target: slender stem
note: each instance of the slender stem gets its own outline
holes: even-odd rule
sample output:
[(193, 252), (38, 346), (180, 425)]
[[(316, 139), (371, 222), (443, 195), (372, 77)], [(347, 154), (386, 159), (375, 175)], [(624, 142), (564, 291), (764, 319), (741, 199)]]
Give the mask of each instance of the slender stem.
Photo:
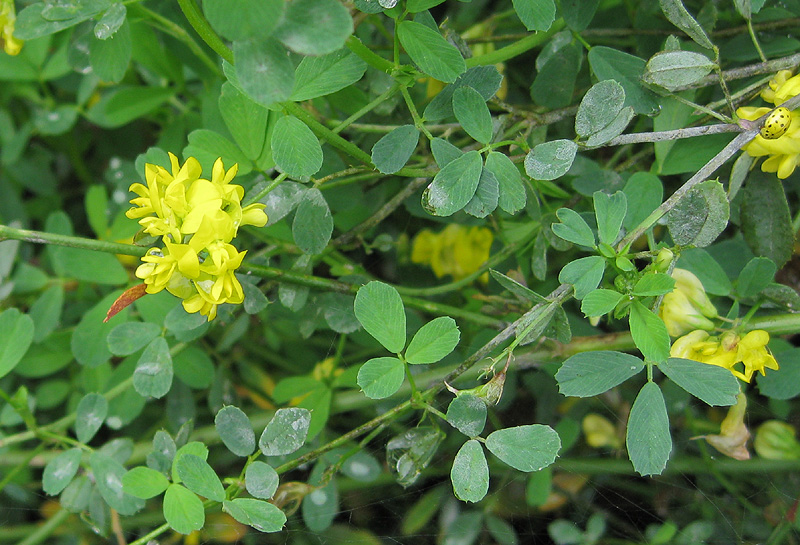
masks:
[(425, 127), (424, 123), (418, 112), (416, 107), (408, 91), (407, 87), (401, 87), (400, 91), (408, 108), (414, 122), (415, 127), (422, 132), (429, 140), (433, 140), (433, 137), (429, 130)]
[(618, 146), (637, 143), (670, 141), (707, 135), (736, 132), (742, 132), (743, 130), (741, 126), (731, 123), (719, 124), (684, 128), (664, 131), (626, 134), (621, 135), (599, 146), (585, 149), (593, 149), (601, 147)]
[(553, 23), (548, 31), (531, 34), (507, 46), (485, 54), (466, 59), (466, 64), (468, 68), (476, 66), (484, 66), (497, 64), (518, 56), (546, 42), (555, 34), (564, 28), (565, 24), (564, 20), (560, 18)]
[(161, 26), (161, 30), (181, 41), (207, 66), (217, 75), (222, 75), (221, 69), (206, 53), (203, 49), (184, 28), (166, 17), (137, 3), (130, 3), (126, 7), (134, 13), (139, 12), (143, 15), (151, 19)]
[[(732, 119), (702, 105), (693, 102), (676, 93), (672, 93), (670, 97), (681, 103), (693, 108), (696, 110), (715, 118), (725, 123), (730, 123)], [(730, 103), (728, 99), (728, 95), (726, 93), (726, 103)]]
[(746, 22), (748, 32), (751, 38), (751, 40), (758, 53), (759, 57), (763, 63), (768, 61), (762, 49), (755, 33), (754, 26), (753, 28), (752, 20), (748, 18)]
[(65, 509), (61, 508), (40, 526), (39, 526), (24, 539), (19, 541), (17, 545), (37, 545), (48, 540), (50, 537), (62, 524), (69, 517), (70, 513)]
[(10, 239), (42, 244), (50, 244), (123, 255), (144, 256), (149, 248), (127, 244), (97, 240), (79, 237), (9, 227), (4, 225), (0, 225), (0, 241)]
[(262, 189), (254, 195), (248, 195), (248, 197), (244, 203), (242, 203), (244, 207), (259, 201), (276, 188), (289, 176), (285, 173), (281, 173), (273, 180)]
[(12, 469), (4, 475), (2, 480), (0, 480), (0, 491), (2, 491), (8, 484), (14, 480), (19, 473), (28, 468), (28, 466), (32, 459), (42, 452), (45, 448), (45, 443), (40, 443), (37, 447), (26, 453), (25, 458)]
[(355, 35), (351, 35), (346, 41), (345, 44), (350, 50), (372, 67), (380, 71), (390, 74), (396, 69), (395, 65), (391, 62), (376, 54), (359, 39)]
[(194, 0), (178, 0), (178, 3), (187, 20), (204, 42), (222, 58), (232, 64), (234, 63), (234, 58), (233, 53), (222, 41), (202, 14), (199, 8)]
[(170, 529), (169, 523), (165, 523), (146, 534), (140, 538), (130, 543), (129, 545), (144, 545), (149, 543), (149, 542)]
[(346, 119), (334, 127), (331, 131), (337, 134), (346, 128), (351, 124), (368, 113), (395, 94), (401, 87), (399, 83), (395, 83), (394, 85)]

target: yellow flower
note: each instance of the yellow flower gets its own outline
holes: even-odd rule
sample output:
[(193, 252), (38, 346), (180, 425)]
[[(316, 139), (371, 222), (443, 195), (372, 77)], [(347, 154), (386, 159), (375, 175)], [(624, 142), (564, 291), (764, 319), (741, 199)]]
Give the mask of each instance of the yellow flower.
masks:
[(659, 308), (659, 315), (665, 323), (670, 336), (676, 337), (696, 329), (713, 330), (714, 324), (708, 319), (717, 317), (717, 310), (707, 296), (700, 280), (691, 271), (675, 268), (672, 274), (676, 281), (673, 291), (665, 295)]
[(138, 196), (131, 201), (135, 206), (127, 212), (128, 218), (138, 218), (145, 231), (154, 236), (162, 236), (164, 248), (151, 248), (142, 259), (143, 263), (136, 269), (136, 276), (144, 281), (147, 293), (156, 293), (165, 289), (183, 300), (184, 309), (190, 313), (199, 312), (211, 320), (216, 316), (218, 305), (225, 303), (238, 304), (244, 301), (243, 289), (234, 272), (241, 264), (246, 252), (240, 252), (230, 243), (242, 225), (264, 226), (267, 220), (263, 204), (255, 204), (242, 208), (240, 203), (245, 191), (241, 186), (231, 183), (238, 169), (237, 164), (226, 171), (220, 158), (215, 162), (211, 180), (200, 178), (202, 170), (198, 161), (191, 157), (181, 166), (176, 156), (170, 153), (171, 171), (147, 163), (145, 170), (147, 186), (136, 183), (129, 188)]
[(15, 8), (13, 0), (0, 0), (0, 41), (5, 52), (9, 55), (14, 56), (19, 54), (24, 42), (14, 37), (15, 23), (16, 16), (15, 13)]
[[(776, 172), (779, 178), (784, 179), (791, 175), (800, 162), (800, 112), (795, 111), (779, 113), (784, 118), (788, 115), (788, 123), (777, 132), (771, 133), (767, 129), (757, 136), (743, 149), (752, 157), (770, 156), (764, 162), (761, 167), (764, 172)], [(760, 95), (764, 100), (778, 106), (800, 93), (800, 74), (791, 78), (791, 72), (787, 70), (782, 70), (769, 82), (769, 88), (764, 90)], [(772, 110), (772, 108), (741, 107), (735, 113), (741, 118), (754, 121)], [(774, 133), (777, 137), (764, 137)]]
[[(733, 375), (748, 383), (755, 372), (759, 372), (764, 376), (766, 368), (778, 370), (778, 363), (766, 347), (769, 340), (769, 334), (762, 330), (753, 330), (742, 337), (731, 331), (726, 332), (719, 337), (710, 336), (708, 332), (700, 330), (695, 330), (677, 339), (673, 344), (670, 351), (672, 357), (688, 359), (707, 364), (723, 367), (731, 371)], [(743, 372), (735, 367), (738, 363), (742, 364)]]
[[(436, 276), (440, 278), (446, 275), (451, 275), (455, 280), (459, 280), (479, 270), (488, 259), (493, 238), (492, 232), (488, 229), (481, 227), (467, 227), (455, 224), (450, 224), (441, 232), (437, 234), (426, 229), (417, 234), (412, 244), (411, 260), (415, 263), (429, 265)], [(483, 275), (481, 281), (488, 282), (488, 275)]]
[(613, 423), (603, 416), (593, 413), (589, 413), (582, 419), (582, 429), (588, 445), (595, 448), (608, 447), (616, 449), (622, 447), (622, 440), (619, 436)]

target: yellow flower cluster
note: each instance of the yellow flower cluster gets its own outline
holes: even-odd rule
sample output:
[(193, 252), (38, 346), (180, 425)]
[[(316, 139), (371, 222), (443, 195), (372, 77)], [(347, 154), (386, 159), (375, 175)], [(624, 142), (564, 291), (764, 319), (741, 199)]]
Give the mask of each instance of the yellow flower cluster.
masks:
[(0, 43), (7, 54), (13, 56), (18, 54), (22, 48), (23, 42), (14, 37), (15, 23), (16, 17), (15, 12), (15, 8), (13, 0), (0, 0)]
[[(766, 346), (771, 338), (765, 330), (754, 330), (749, 332), (743, 337), (732, 331), (725, 332), (720, 336), (711, 336), (707, 331), (695, 330), (677, 339), (673, 344), (670, 351), (672, 357), (688, 359), (729, 369), (738, 378), (749, 383), (754, 373), (759, 372), (764, 376), (766, 368), (777, 370), (779, 367), (777, 362)], [(736, 368), (738, 363), (742, 364), (743, 372)]]
[(139, 196), (130, 201), (134, 206), (125, 214), (132, 219), (138, 219), (145, 232), (154, 237), (161, 237), (164, 244), (163, 248), (151, 248), (142, 259), (143, 263), (136, 269), (136, 276), (145, 281), (147, 293), (154, 294), (166, 289), (183, 300), (183, 308), (190, 313), (199, 312), (212, 320), (216, 315), (218, 305), (225, 303), (242, 304), (244, 297), (242, 287), (234, 273), (241, 264), (246, 251), (240, 252), (230, 243), (242, 225), (264, 226), (267, 221), (263, 203), (241, 207), (244, 190), (242, 186), (231, 183), (238, 169), (238, 164), (226, 171), (220, 158), (214, 163), (211, 180), (201, 178), (202, 170), (198, 161), (191, 157), (181, 167), (177, 157), (170, 153), (171, 173), (159, 165), (145, 164), (146, 186), (140, 183), (132, 184), (128, 189)]
[(673, 270), (672, 276), (676, 281), (673, 291), (665, 295), (659, 308), (659, 314), (666, 325), (669, 336), (676, 337), (695, 329), (712, 330), (715, 325), (709, 320), (717, 316), (717, 310), (709, 299), (700, 280), (692, 273), (687, 270), (677, 268)]
[[(743, 149), (752, 157), (770, 156), (764, 162), (761, 167), (764, 172), (776, 172), (779, 178), (784, 179), (791, 175), (800, 162), (800, 111), (777, 110), (778, 115), (769, 117), (764, 129)], [(800, 93), (800, 75), (792, 77), (790, 70), (781, 70), (769, 83), (769, 87), (760, 94), (764, 100), (778, 106)], [(740, 118), (754, 121), (773, 109), (765, 107), (740, 107), (736, 113)], [(775, 127), (770, 126), (774, 121)]]
[[(489, 229), (481, 227), (468, 227), (456, 224), (450, 224), (439, 234), (426, 229), (418, 233), (413, 242), (411, 257), (412, 262), (419, 264), (426, 264), (430, 266), (438, 279), (446, 275), (451, 275), (455, 280), (459, 280), (479, 270), (488, 259), (493, 239), (492, 233)], [(481, 281), (488, 282), (488, 275), (482, 275)]]

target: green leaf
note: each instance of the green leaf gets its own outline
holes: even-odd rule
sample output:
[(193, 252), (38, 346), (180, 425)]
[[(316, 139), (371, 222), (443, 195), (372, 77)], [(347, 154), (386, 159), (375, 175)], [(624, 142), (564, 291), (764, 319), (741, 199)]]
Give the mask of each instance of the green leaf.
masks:
[(149, 499), (159, 495), (165, 491), (170, 485), (169, 480), (160, 472), (148, 467), (139, 466), (131, 469), (123, 476), (122, 480), (123, 490), (130, 495), (142, 499)]
[(605, 259), (600, 256), (591, 256), (578, 259), (567, 264), (560, 272), (558, 277), (560, 282), (572, 284), (575, 289), (575, 297), (580, 300), (597, 287), (602, 279), (606, 264)]
[(663, 320), (637, 300), (633, 302), (629, 318), (630, 328), (635, 345), (642, 353), (645, 359), (660, 363), (669, 357), (670, 347), (670, 339)]
[(411, 364), (427, 364), (437, 362), (453, 351), (460, 339), (460, 332), (454, 319), (445, 316), (436, 318), (420, 328), (411, 340), (405, 353), (406, 361)]
[(409, 21), (402, 21), (397, 27), (397, 35), (401, 44), (413, 61), (424, 73), (434, 78), (447, 83), (454, 82), (460, 75), (466, 71), (466, 63), (458, 50), (436, 31), (420, 23)]
[[(239, 148), (243, 151), (246, 157), (255, 161), (261, 154), (264, 148), (268, 128), (269, 110), (255, 102), (231, 84), (226, 82), (222, 87), (218, 102), (220, 112), (227, 127)], [(239, 10), (228, 10), (234, 12)]]
[(629, 379), (644, 369), (644, 365), (641, 359), (631, 355), (612, 351), (595, 351), (576, 354), (566, 359), (555, 376), (562, 396), (589, 397), (599, 395)]
[(97, 494), (97, 490), (86, 475), (81, 475), (72, 481), (60, 495), (59, 502), (63, 508), (72, 513), (79, 513), (86, 510), (88, 506), (91, 493)]
[(225, 38), (232, 41), (242, 40), (255, 36), (260, 36), (264, 37), (270, 35), (282, 17), (285, 3), (281, 0), (237, 0), (234, 10), (227, 0), (204, 0), (202, 4), (203, 12), (215, 31)]
[(612, 123), (622, 110), (625, 102), (625, 92), (622, 86), (614, 80), (603, 80), (592, 86), (581, 101), (575, 120), (575, 131), (578, 136), (585, 139), (597, 133)]
[(221, 502), (225, 499), (225, 491), (219, 478), (209, 464), (203, 459), (195, 455), (189, 454), (180, 457), (176, 462), (176, 470), (184, 485), (193, 492), (214, 501)]
[(126, 20), (127, 10), (124, 4), (118, 3), (113, 3), (106, 11), (98, 21), (93, 30), (95, 37), (102, 40), (107, 39), (115, 34)]
[(45, 466), (42, 478), (42, 488), (47, 495), (56, 495), (62, 492), (69, 484), (75, 476), (80, 466), (80, 462), (82, 457), (82, 451), (78, 448), (74, 448), (65, 451), (49, 461)]
[(738, 381), (728, 369), (721, 367), (702, 363), (692, 360), (676, 358), (670, 358), (657, 366), (667, 377), (689, 393), (712, 406), (728, 406), (736, 404), (740, 389)]
[(498, 205), (504, 211), (510, 214), (514, 214), (526, 206), (527, 196), (524, 185), (523, 185), (520, 172), (508, 156), (500, 152), (492, 151), (486, 156), (485, 169), (493, 173), (499, 185), (499, 192)]
[(623, 226), (628, 230), (632, 230), (649, 216), (662, 203), (663, 195), (663, 186), (659, 178), (650, 172), (636, 172), (627, 181), (622, 191), (626, 196), (627, 208)]
[(552, 464), (555, 460), (561, 447), (561, 442), (557, 433), (550, 426), (535, 424), (501, 429), (491, 433), (486, 440), (486, 447), (503, 462), (520, 471), (527, 472), (538, 471)]
[(331, 53), (344, 47), (345, 41), (353, 32), (353, 22), (348, 10), (336, 0), (295, 0), (287, 5), (284, 17), (274, 34), (286, 47), (297, 53), (315, 56)]
[(601, 243), (605, 243), (610, 245), (614, 244), (619, 236), (620, 230), (627, 211), (627, 202), (625, 194), (619, 191), (610, 196), (602, 191), (598, 191), (593, 194), (594, 207), (598, 228), (598, 237)]
[(132, 54), (132, 44), (129, 24), (126, 20), (115, 34), (107, 39), (91, 39), (89, 43), (89, 59), (94, 73), (101, 79), (108, 82), (118, 83), (122, 80), (127, 70)]
[[(177, 471), (178, 463), (181, 457), (188, 455), (193, 455), (199, 457), (205, 461), (208, 457), (208, 447), (204, 444), (198, 441), (192, 441), (181, 446), (174, 454), (171, 466), (171, 477), (173, 482), (180, 483), (181, 479)], [(154, 451), (162, 453), (165, 457), (169, 458), (169, 452), (174, 446), (174, 441), (171, 445), (165, 438), (156, 436), (154, 439)], [(158, 447), (156, 445), (156, 439), (160, 439)]]
[(555, 213), (561, 223), (555, 223), (551, 225), (552, 232), (559, 237), (567, 241), (583, 246), (595, 247), (595, 236), (592, 230), (583, 218), (576, 212), (569, 208), (561, 208)]
[(93, 0), (76, 3), (64, 3), (64, 5), (43, 3), (31, 4), (18, 13), (14, 32), (14, 36), (19, 39), (28, 41), (39, 37), (48, 35), (73, 26), (93, 17), (109, 7), (110, 2), (106, 0)]
[(699, 45), (707, 49), (713, 49), (713, 44), (701, 26), (691, 15), (684, 6), (682, 0), (658, 0), (664, 14), (670, 22), (683, 31)]
[(794, 398), (800, 395), (800, 348), (792, 348), (775, 354), (775, 358), (779, 365), (779, 370), (770, 370), (765, 376), (759, 375), (757, 379), (759, 392), (764, 395), (772, 399), (782, 400), (786, 400)]
[(156, 337), (146, 348), (138, 360), (133, 376), (133, 384), (136, 391), (142, 396), (160, 398), (168, 393), (172, 384), (173, 374), (172, 358), (166, 340), (162, 337)]
[(312, 187), (305, 192), (299, 205), (292, 224), (292, 234), (295, 242), (302, 251), (309, 255), (316, 255), (321, 253), (327, 246), (333, 232), (334, 222), (328, 203), (320, 190)]
[(286, 516), (279, 508), (272, 504), (265, 501), (248, 498), (237, 498), (231, 501), (225, 501), (223, 504), (223, 509), (239, 522), (250, 526), (262, 532), (277, 532), (282, 529), (286, 521)]
[(120, 127), (148, 114), (166, 102), (175, 95), (175, 90), (167, 87), (123, 87), (114, 91), (105, 104), (103, 112), (108, 127)]
[(238, 176), (248, 174), (253, 168), (252, 162), (245, 156), (238, 146), (217, 132), (206, 129), (198, 129), (191, 132), (188, 136), (188, 144), (183, 151), (184, 156), (193, 156), (200, 162), (204, 172), (210, 172), (217, 159), (222, 157), (224, 165), (230, 167), (234, 163), (238, 163)]
[(113, 328), (106, 338), (109, 350), (113, 355), (122, 356), (126, 356), (136, 352), (151, 342), (161, 331), (161, 327), (155, 324), (146, 322), (124, 322)]
[(222, 441), (231, 452), (238, 456), (248, 456), (254, 452), (256, 444), (255, 435), (250, 421), (245, 413), (235, 406), (225, 406), (217, 412), (215, 419), (215, 427)]
[(178, 484), (171, 484), (167, 489), (164, 497), (163, 506), (163, 511), (164, 517), (168, 525), (176, 532), (187, 535), (194, 531), (199, 530), (204, 526), (205, 520), (205, 512), (202, 501), (193, 493), (184, 487)]
[(513, 0), (513, 6), (519, 18), (529, 31), (545, 31), (549, 29), (555, 20), (556, 7), (554, 0)]
[(361, 79), (368, 65), (356, 55), (347, 49), (342, 49), (320, 57), (305, 57), (296, 69), (294, 85), (290, 99), (298, 102), (331, 94), (348, 87)]
[(425, 11), (440, 4), (446, 0), (407, 0), (406, 8), (409, 13), (417, 13)]
[(480, 177), (479, 182), (474, 195), (464, 208), (464, 212), (478, 218), (483, 218), (490, 214), (497, 208), (499, 197), (499, 184), (493, 173), (487, 169), (483, 167)]
[(599, 81), (614, 80), (622, 86), (625, 92), (625, 106), (632, 106), (637, 114), (654, 115), (658, 110), (658, 104), (653, 94), (642, 87), (640, 80), (645, 68), (645, 61), (640, 58), (618, 50), (603, 46), (595, 46), (589, 51), (588, 56), (590, 67)]
[(474, 139), (481, 143), (488, 144), (491, 140), (493, 131), (491, 114), (484, 99), (475, 89), (467, 86), (462, 86), (455, 90), (452, 98), (453, 110), (456, 118), (466, 133)]
[(736, 285), (736, 290), (739, 296), (743, 298), (755, 297), (760, 293), (773, 281), (777, 268), (775, 264), (769, 259), (765, 257), (755, 257), (747, 263), (740, 273)]
[(34, 337), (35, 326), (31, 317), (14, 308), (10, 308), (0, 313), (0, 377), (5, 376), (14, 369), (26, 353)]
[(484, 428), (487, 416), (487, 410), (486, 403), (481, 399), (471, 394), (462, 393), (452, 400), (448, 407), (446, 416), (449, 423), (461, 432), (470, 437), (478, 436), (482, 432)]
[(357, 382), (368, 398), (375, 399), (382, 399), (390, 396), (397, 392), (404, 380), (405, 374), (405, 367), (402, 361), (395, 357), (380, 357), (373, 358), (364, 363), (359, 370), (358, 375)]
[(394, 129), (376, 142), (372, 149), (371, 159), (376, 168), (381, 172), (385, 174), (391, 174), (400, 170), (407, 162), (416, 148), (419, 140), (419, 132), (414, 125), (404, 125)]
[(482, 163), (480, 154), (476, 151), (470, 151), (450, 162), (439, 171), (422, 195), (422, 206), (433, 215), (442, 216), (449, 216), (465, 207), (473, 197), (478, 186), (482, 172)]
[(89, 393), (82, 398), (77, 407), (75, 424), (76, 436), (81, 443), (88, 443), (98, 431), (106, 417), (108, 412), (108, 402), (105, 397), (97, 393)]
[(124, 492), (122, 483), (122, 479), (126, 471), (120, 462), (96, 450), (89, 458), (89, 465), (92, 472), (94, 482), (100, 494), (109, 507), (126, 516), (134, 514), (144, 506), (144, 501), (134, 497)]
[(715, 180), (709, 180), (699, 184), (683, 197), (679, 202), (667, 215), (667, 224), (671, 235), (675, 243), (682, 245), (693, 245), (699, 247), (709, 246), (727, 226), (730, 213), (730, 208), (725, 191), (721, 183)]
[(278, 120), (272, 133), (271, 146), (274, 160), (279, 168), (295, 179), (313, 175), (322, 167), (323, 155), (319, 141), (312, 131), (301, 121), (291, 116), (285, 116)]
[(586, 145), (589, 147), (599, 146), (608, 142), (622, 133), (627, 127), (630, 122), (634, 117), (635, 113), (632, 107), (628, 106), (621, 110), (618, 115), (605, 127), (599, 131), (591, 135), (586, 141)]
[(584, 53), (578, 43), (562, 46), (550, 56), (538, 71), (530, 88), (530, 94), (536, 104), (549, 109), (556, 109), (566, 107), (573, 103), (573, 95), (578, 74), (580, 70)]
[(455, 457), (450, 475), (455, 496), (462, 501), (475, 503), (481, 500), (488, 492), (489, 482), (489, 469), (483, 449), (477, 440), (471, 439), (462, 445)]
[(387, 284), (377, 281), (372, 281), (359, 289), (356, 295), (354, 305), (355, 315), (366, 331), (392, 353), (399, 353), (403, 350), (406, 340), (406, 318), (402, 300), (397, 290)]
[(704, 55), (695, 52), (678, 50), (662, 51), (657, 53), (647, 62), (645, 71), (642, 77), (644, 82), (672, 90), (695, 83), (710, 73), (715, 64)]
[(563, 139), (543, 143), (536, 146), (526, 155), (524, 163), (526, 173), (535, 180), (553, 180), (566, 174), (572, 165), (578, 148), (575, 142)]
[(235, 62), (235, 75), (241, 89), (257, 103), (266, 106), (286, 100), (290, 97), (294, 83), (294, 67), (283, 46), (272, 38), (252, 38), (248, 40), (234, 42), (233, 47)]
[(581, 305), (581, 311), (588, 317), (595, 317), (604, 315), (612, 311), (624, 297), (624, 295), (616, 291), (605, 289), (597, 289), (588, 293), (583, 299)]
[(214, 379), (215, 368), (213, 363), (207, 352), (196, 345), (191, 344), (179, 352), (173, 359), (173, 372), (185, 385), (193, 389), (204, 389), (209, 387), (212, 383)]
[(302, 408), (284, 408), (278, 410), (267, 425), (259, 440), (259, 448), (265, 456), (282, 456), (293, 453), (301, 447), (305, 442), (310, 423), (310, 411)]
[(549, 300), (519, 283), (515, 280), (493, 269), (489, 270), (491, 276), (506, 289), (520, 297), (534, 303), (549, 303)]
[(247, 468), (245, 474), (245, 485), (247, 492), (256, 498), (265, 499), (270, 499), (275, 493), (279, 484), (279, 477), (276, 471), (269, 464), (259, 461), (253, 461)]
[[(503, 77), (495, 66), (477, 66), (469, 69), (452, 83), (448, 85), (434, 97), (424, 111), (424, 117), (426, 121), (435, 122), (453, 115), (452, 97), (456, 89), (465, 86), (473, 88), (487, 101), (499, 90)], [(436, 159), (440, 167), (445, 166)]]
[(640, 391), (631, 409), (628, 421), (626, 439), (628, 453), (635, 470), (643, 476), (660, 474), (664, 470), (672, 449), (672, 444), (666, 407), (660, 388), (653, 382), (647, 382)]
[(774, 176), (751, 171), (748, 182), (744, 189), (741, 206), (741, 225), (745, 240), (755, 255), (769, 258), (780, 268), (792, 258), (795, 237), (788, 205), (781, 181)]
[(633, 295), (641, 297), (656, 296), (663, 295), (674, 290), (675, 283), (675, 279), (665, 273), (651, 272), (643, 275), (637, 282), (633, 290)]
[(570, 29), (580, 32), (586, 29), (596, 13), (600, 0), (558, 0), (559, 14), (564, 20)]

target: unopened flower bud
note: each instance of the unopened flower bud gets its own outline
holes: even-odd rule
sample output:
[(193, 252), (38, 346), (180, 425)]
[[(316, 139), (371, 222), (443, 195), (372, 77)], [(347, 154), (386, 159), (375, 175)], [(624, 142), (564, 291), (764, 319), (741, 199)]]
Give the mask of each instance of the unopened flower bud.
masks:
[(771, 420), (762, 424), (757, 430), (754, 442), (754, 447), (758, 455), (763, 458), (775, 460), (795, 460), (800, 459), (800, 443), (796, 438), (796, 431), (792, 426), (784, 422), (776, 420)]
[(706, 294), (706, 292), (701, 282), (694, 274), (689, 271), (684, 269), (677, 268), (672, 271), (672, 276), (676, 281), (675, 289), (684, 293), (689, 301), (705, 316), (709, 318), (714, 318), (718, 315), (717, 310)]
[(674, 258), (674, 254), (669, 248), (664, 248), (659, 251), (653, 263), (655, 271), (665, 273), (668, 269)]

